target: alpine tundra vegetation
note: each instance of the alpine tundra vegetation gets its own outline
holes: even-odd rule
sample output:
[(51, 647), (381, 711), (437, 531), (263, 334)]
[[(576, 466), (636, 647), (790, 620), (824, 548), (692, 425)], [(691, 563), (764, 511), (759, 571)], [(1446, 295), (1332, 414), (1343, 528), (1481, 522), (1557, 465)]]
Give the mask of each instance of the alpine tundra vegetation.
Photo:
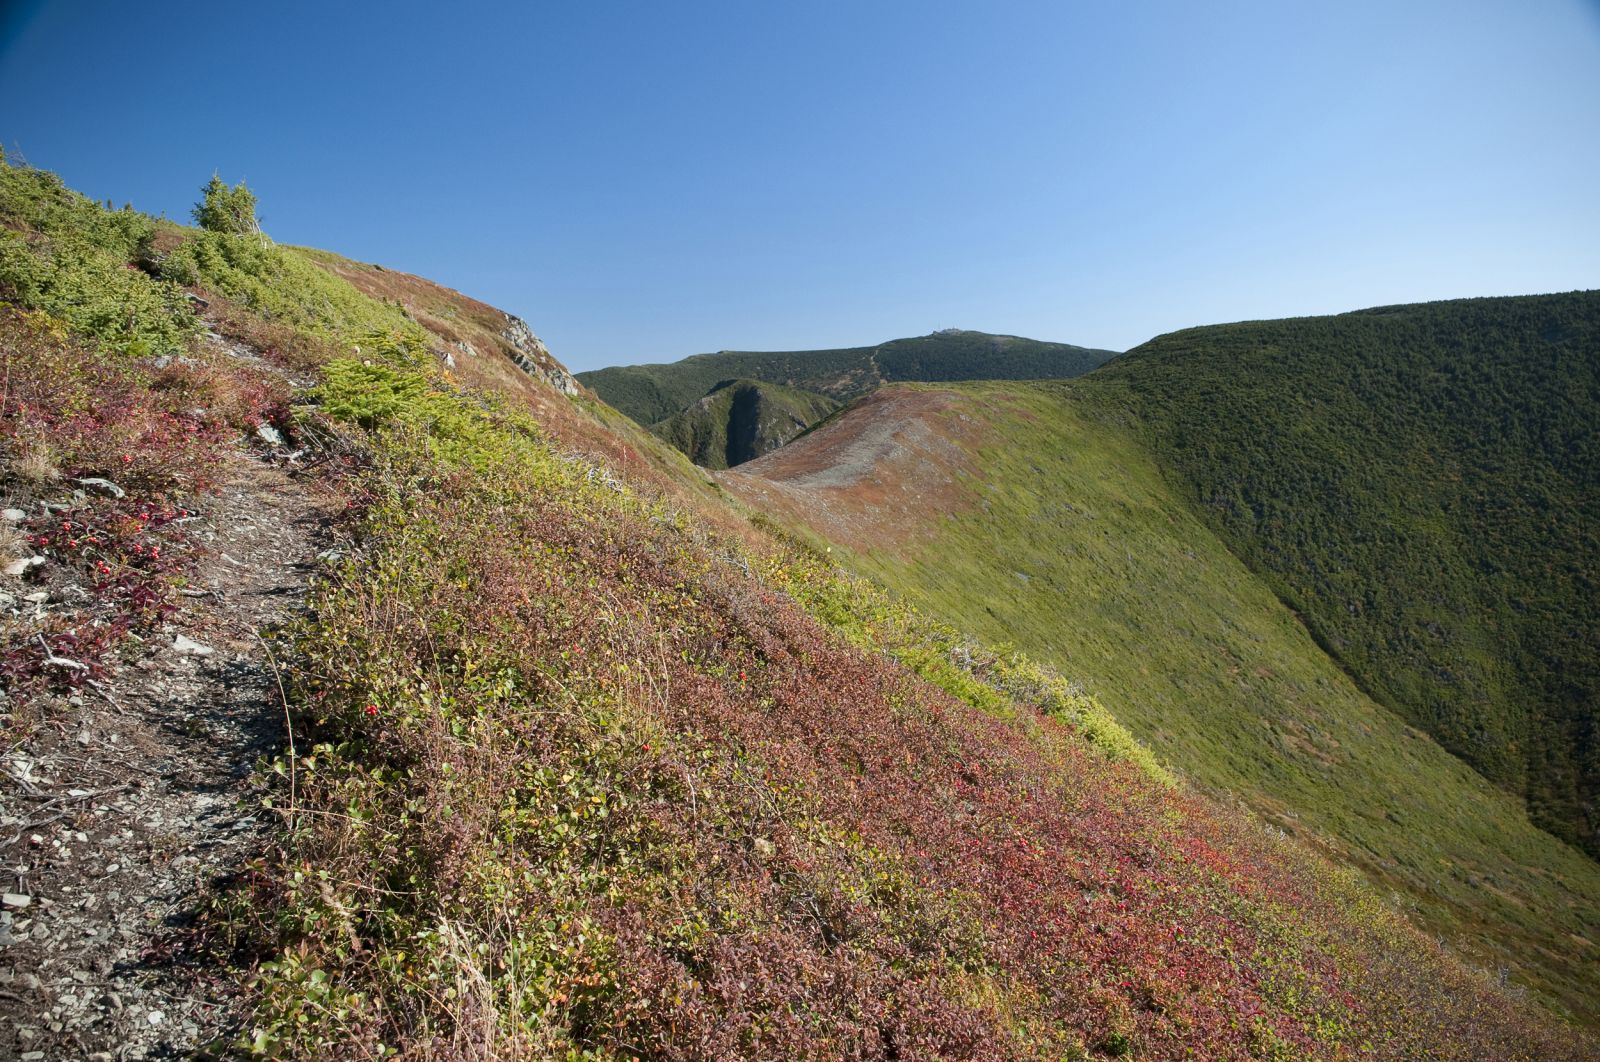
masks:
[[(1592, 861), (1527, 824), (1513, 801), (1399, 719), (1431, 722), (1421, 705), (1364, 673), (1386, 657), (1326, 657), (1273, 593), (1303, 577), (1257, 494), (1294, 491), (1288, 468), (1200, 451), (1137, 374), (1147, 355), (1119, 360), (1083, 382), (890, 388), (721, 482), (576, 383), (520, 320), (424, 279), (268, 239), (215, 179), (189, 227), (88, 201), (43, 170), (0, 166), (0, 448), (10, 531), (0, 658), (5, 677), (6, 861), (28, 864), (28, 891), (6, 896), (8, 945), (34, 972), (6, 985), (0, 1051), (58, 1056), (134, 1048), (282, 1057), (1580, 1058), (1593, 1053), (1597, 876)], [(167, 774), (118, 776), (139, 748), (99, 744), (102, 729), (138, 727), (152, 675), (173, 667), (224, 702), (255, 675), (260, 739), (223, 791), (254, 804), (226, 851), (162, 924), (135, 923), (66, 852), (114, 842), (123, 788), (166, 801), (185, 772), (215, 765), (214, 732), (201, 720), (152, 732)], [(945, 491), (949, 513), (889, 529), (864, 519), (811, 528), (794, 508), (753, 509), (763, 463), (809, 452), (906, 395), (933, 395), (930, 461), (907, 490)], [(271, 618), (209, 572), (267, 570), (227, 537), (268, 521), (267, 502), (281, 510), (287, 606)], [(194, 837), (161, 837), (120, 857), (153, 875), (219, 828), (193, 818)], [(1550, 559), (1527, 552), (1504, 560), (1527, 594), (1551, 592)], [(1474, 809), (1466, 816), (1379, 804), (1400, 784)], [(127, 998), (89, 997), (71, 971), (102, 962)], [(1322, 642), (1378, 646), (1361, 617), (1347, 628), (1310, 626)], [(997, 447), (999, 418), (1032, 426), (1037, 445)], [(80, 926), (125, 926), (138, 947), (110, 948)], [(879, 464), (873, 504), (909, 506)], [(105, 777), (69, 791), (83, 746)], [(1526, 777), (1509, 753), (1483, 769), (1508, 785)], [(1249, 747), (1262, 739), (1280, 744), (1290, 778)], [(1017, 520), (1065, 537), (1018, 545)], [(1511, 641), (1505, 682), (1533, 658)], [(1324, 608), (1321, 584), (1307, 575), (1306, 608)]]

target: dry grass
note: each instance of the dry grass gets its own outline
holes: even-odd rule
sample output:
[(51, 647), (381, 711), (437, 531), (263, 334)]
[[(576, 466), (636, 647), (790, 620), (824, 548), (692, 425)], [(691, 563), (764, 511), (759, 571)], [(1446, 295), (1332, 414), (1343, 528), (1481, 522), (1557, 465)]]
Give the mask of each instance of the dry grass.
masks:
[(62, 474), (53, 447), (45, 440), (36, 436), (29, 435), (20, 437), (15, 441), (15, 455), (10, 462), (10, 472), (18, 479), (34, 488), (41, 487), (60, 479)]
[(8, 522), (0, 522), (0, 561), (8, 561), (26, 555), (30, 552), (25, 536)]

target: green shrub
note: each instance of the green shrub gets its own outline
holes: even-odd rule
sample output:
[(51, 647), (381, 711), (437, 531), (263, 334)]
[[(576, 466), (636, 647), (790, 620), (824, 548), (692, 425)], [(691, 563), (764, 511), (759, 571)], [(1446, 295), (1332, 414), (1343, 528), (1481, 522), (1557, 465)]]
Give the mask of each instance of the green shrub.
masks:
[(113, 211), (64, 186), (56, 174), (24, 167), (13, 166), (0, 159), (0, 223), (11, 229), (63, 239), (104, 250), (123, 263), (132, 260), (143, 243), (150, 238), (156, 223), (147, 215), (129, 208)]
[(14, 299), (29, 308), (44, 311), (67, 322), (75, 332), (91, 337), (107, 347), (137, 356), (181, 349), (199, 328), (177, 287), (130, 270), (106, 253), (81, 244), (33, 244), (16, 234), (6, 233), (0, 237), (0, 286)]
[(361, 333), (376, 331), (397, 332), (412, 325), (401, 310), (364, 296), (347, 282), (315, 266), (303, 253), (274, 244), (264, 236), (199, 230), (161, 260), (161, 274), (179, 284), (200, 287), (223, 296), (266, 318), (322, 338), (348, 342)]
[(202, 199), (196, 203), (192, 211), (193, 220), (204, 229), (225, 234), (244, 235), (259, 234), (261, 230), (255, 214), (256, 198), (243, 181), (230, 188), (215, 172), (202, 190)]

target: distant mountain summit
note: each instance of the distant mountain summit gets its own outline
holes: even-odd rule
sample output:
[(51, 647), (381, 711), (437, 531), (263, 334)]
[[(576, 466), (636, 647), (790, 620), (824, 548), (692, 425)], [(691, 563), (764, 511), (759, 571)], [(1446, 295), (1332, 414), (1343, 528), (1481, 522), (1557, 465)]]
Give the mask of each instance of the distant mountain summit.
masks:
[(768, 383), (827, 396), (837, 402), (847, 402), (891, 381), (947, 382), (964, 380), (1069, 378), (1082, 375), (1117, 355), (1112, 351), (960, 329), (944, 329), (925, 336), (899, 339), (873, 346), (821, 350), (764, 352), (730, 351), (695, 355), (673, 363), (614, 367), (579, 374), (578, 378), (609, 404), (641, 424), (654, 425), (682, 413), (720, 382), (741, 379)]

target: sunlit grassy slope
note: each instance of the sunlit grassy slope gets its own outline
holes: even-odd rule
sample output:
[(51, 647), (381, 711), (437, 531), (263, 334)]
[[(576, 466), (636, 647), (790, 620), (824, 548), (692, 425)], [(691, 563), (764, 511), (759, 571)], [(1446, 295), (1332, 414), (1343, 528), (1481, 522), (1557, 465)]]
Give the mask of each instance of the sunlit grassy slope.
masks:
[[(960, 440), (969, 458), (943, 513), (924, 507), (922, 520), (879, 509), (886, 528), (848, 518), (828, 525), (829, 506), (789, 498), (787, 516), (812, 520), (822, 534), (857, 539), (848, 562), (944, 618), (1049, 661), (1083, 684), (1158, 754), (1205, 786), (1234, 791), (1284, 828), (1314, 839), (1391, 889), (1424, 925), (1593, 1022), (1600, 974), (1600, 867), (1529, 823), (1516, 803), (1430, 739), (1366, 697), (1317, 646), (1291, 611), (1232, 554), (1169, 484), (1126, 419), (1082, 398), (1087, 382), (906, 387), (906, 391), (947, 391), (957, 398), (930, 416), (936, 436)], [(800, 440), (796, 454), (828, 444), (821, 432)], [(893, 482), (897, 472), (880, 466), (876, 479)], [(742, 467), (759, 476), (764, 462)]]

